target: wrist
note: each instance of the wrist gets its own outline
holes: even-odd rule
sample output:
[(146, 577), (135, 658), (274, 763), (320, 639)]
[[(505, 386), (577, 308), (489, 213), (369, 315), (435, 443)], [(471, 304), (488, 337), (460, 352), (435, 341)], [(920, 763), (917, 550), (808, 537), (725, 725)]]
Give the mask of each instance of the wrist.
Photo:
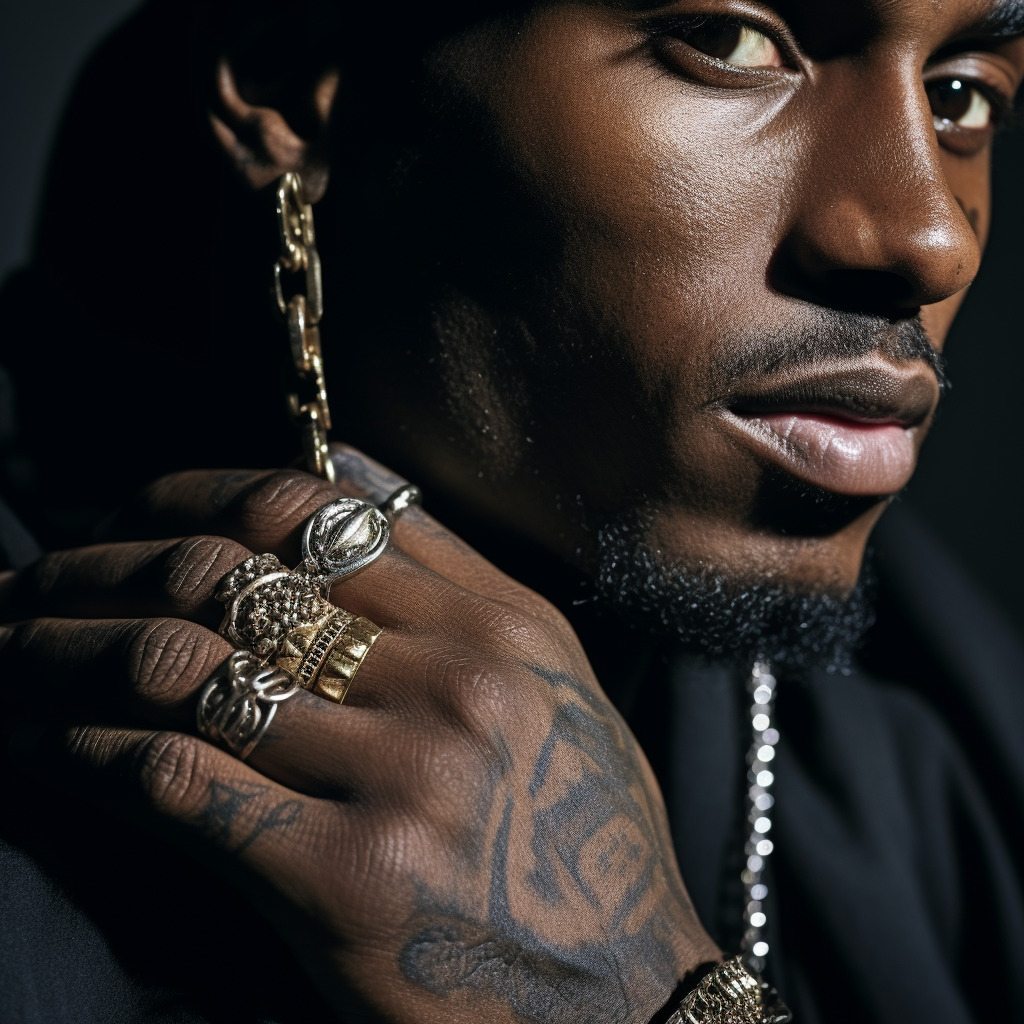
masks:
[(712, 960), (701, 963), (686, 973), (664, 1005), (651, 1020), (649, 1024), (666, 1024), (678, 1010), (683, 999), (693, 991), (703, 978), (720, 965), (721, 960)]
[(736, 956), (717, 964), (705, 964), (689, 974), (680, 986), (683, 994), (675, 1009), (665, 1017), (659, 1016), (654, 1019), (659, 1023), (670, 1024), (786, 1024), (793, 1019), (790, 1011), (779, 998), (778, 993), (765, 982), (745, 957)]

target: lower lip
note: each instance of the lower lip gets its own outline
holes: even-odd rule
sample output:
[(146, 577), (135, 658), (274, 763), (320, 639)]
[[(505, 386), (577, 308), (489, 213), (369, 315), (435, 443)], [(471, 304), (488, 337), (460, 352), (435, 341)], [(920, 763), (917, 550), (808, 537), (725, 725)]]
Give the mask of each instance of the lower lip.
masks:
[(880, 496), (896, 493), (908, 483), (915, 467), (916, 457), (913, 430), (891, 423), (865, 423), (812, 414), (778, 413), (759, 415), (740, 415), (730, 412), (727, 417), (741, 428), (747, 442), (753, 444), (760, 454), (794, 476), (830, 492), (853, 496)]

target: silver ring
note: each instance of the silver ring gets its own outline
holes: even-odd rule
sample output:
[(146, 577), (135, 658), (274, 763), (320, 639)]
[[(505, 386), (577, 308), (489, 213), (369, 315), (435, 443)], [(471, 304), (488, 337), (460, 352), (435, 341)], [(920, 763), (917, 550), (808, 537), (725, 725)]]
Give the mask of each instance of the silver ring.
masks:
[(341, 498), (327, 504), (311, 516), (307, 522), (302, 537), (302, 562), (296, 571), (315, 579), (322, 594), (328, 594), (333, 583), (364, 569), (384, 553), (390, 539), (390, 527), (386, 516), (374, 505), (355, 498)]
[(301, 687), (294, 675), (284, 669), (265, 666), (252, 652), (241, 650), (234, 652), (205, 684), (198, 701), (196, 719), (198, 731), (204, 738), (220, 744), (241, 760), (245, 760), (256, 746), (272, 722), (279, 704), (295, 695)]
[(322, 507), (307, 520), (302, 537), (302, 562), (295, 571), (315, 579), (322, 595), (327, 596), (333, 583), (363, 570), (384, 553), (390, 538), (390, 523), (410, 505), (419, 503), (421, 496), (418, 487), (407, 484), (397, 490), (379, 506), (354, 498), (340, 498)]
[(386, 499), (377, 506), (380, 511), (384, 513), (389, 522), (393, 524), (394, 520), (409, 507), (414, 505), (418, 506), (422, 504), (422, 494), (419, 488), (412, 484), (405, 484), (397, 489)]
[(251, 651), (265, 661), (273, 659), (294, 627), (321, 623), (336, 611), (323, 594), (323, 581), (300, 571), (290, 573), (273, 554), (252, 555), (224, 577), (218, 588), (215, 597), (226, 604), (226, 612), (218, 632), (236, 646)]

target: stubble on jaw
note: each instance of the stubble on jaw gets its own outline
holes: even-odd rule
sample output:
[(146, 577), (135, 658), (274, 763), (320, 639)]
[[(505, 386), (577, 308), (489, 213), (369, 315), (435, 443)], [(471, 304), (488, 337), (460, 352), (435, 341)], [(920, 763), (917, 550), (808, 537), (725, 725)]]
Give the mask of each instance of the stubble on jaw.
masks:
[(705, 562), (695, 568), (674, 561), (650, 545), (649, 520), (641, 515), (605, 525), (598, 531), (596, 571), (592, 590), (597, 614), (613, 614), (641, 630), (677, 640), (683, 648), (705, 656), (745, 663), (766, 659), (776, 668), (799, 672), (814, 668), (843, 673), (849, 670), (854, 654), (874, 620), (874, 573), (869, 549), (856, 585), (848, 593), (799, 587), (765, 578), (724, 572)]

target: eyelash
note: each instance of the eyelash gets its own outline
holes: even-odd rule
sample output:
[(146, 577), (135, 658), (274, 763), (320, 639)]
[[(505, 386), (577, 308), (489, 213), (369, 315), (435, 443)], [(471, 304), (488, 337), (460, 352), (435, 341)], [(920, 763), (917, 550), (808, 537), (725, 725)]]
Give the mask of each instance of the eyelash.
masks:
[[(685, 44), (686, 40), (678, 34), (683, 30), (693, 31), (705, 25), (713, 23), (718, 25), (739, 28), (743, 27), (751, 29), (766, 36), (778, 49), (787, 67), (791, 67), (796, 59), (789, 42), (779, 36), (776, 29), (753, 19), (724, 15), (694, 14), (696, 15), (667, 15), (649, 19), (641, 26), (652, 40), (660, 36), (673, 36)], [(740, 73), (749, 72), (748, 68), (733, 67), (706, 54), (700, 54), (706, 58)]]
[[(696, 14), (692, 15), (669, 15), (648, 19), (642, 27), (652, 40), (660, 36), (672, 36), (687, 45), (682, 31), (693, 31), (710, 23), (733, 27), (746, 27), (767, 36), (778, 49), (786, 67), (793, 68), (796, 57), (789, 42), (780, 36), (775, 28), (752, 19), (723, 15)], [(1002, 92), (979, 79), (951, 74), (950, 78), (958, 78), (971, 88), (978, 90), (991, 105), (992, 115), (990, 130), (1002, 130), (1014, 124), (1018, 119), (1014, 117), (1014, 102)], [(740, 74), (751, 74), (750, 69), (730, 66), (700, 51), (694, 51), (704, 57)]]

